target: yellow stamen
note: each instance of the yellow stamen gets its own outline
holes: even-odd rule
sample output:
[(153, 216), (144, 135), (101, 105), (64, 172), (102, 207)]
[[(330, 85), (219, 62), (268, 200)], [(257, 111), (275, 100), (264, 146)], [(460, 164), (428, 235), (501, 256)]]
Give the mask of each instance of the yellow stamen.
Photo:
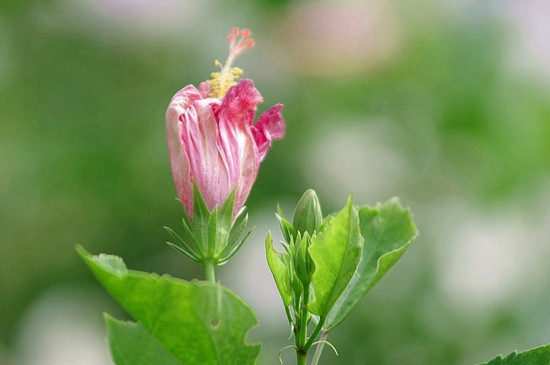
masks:
[[(213, 72), (211, 75), (211, 80), (208, 81), (210, 85), (210, 92), (209, 96), (221, 99), (226, 94), (230, 87), (236, 85), (239, 78), (243, 73), (242, 69), (236, 67), (232, 67), (232, 63), (241, 52), (254, 46), (254, 42), (252, 38), (250, 38), (251, 33), (250, 30), (246, 29), (239, 30), (238, 28), (232, 28), (231, 32), (227, 37), (229, 44), (229, 54), (227, 59), (223, 65), (217, 60), (215, 60), (214, 65), (221, 68), (219, 72)], [(240, 34), (239, 38), (236, 37)]]

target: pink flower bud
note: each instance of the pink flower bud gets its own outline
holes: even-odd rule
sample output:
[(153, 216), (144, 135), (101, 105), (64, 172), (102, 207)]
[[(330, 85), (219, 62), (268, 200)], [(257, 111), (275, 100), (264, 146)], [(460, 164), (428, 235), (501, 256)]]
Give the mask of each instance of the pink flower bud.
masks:
[(233, 215), (237, 213), (243, 206), (257, 175), (260, 163), (271, 146), (271, 140), (284, 138), (285, 126), (281, 113), (282, 104), (275, 105), (261, 115), (257, 123), (253, 124), (257, 104), (264, 101), (250, 79), (243, 79), (237, 84), (230, 87), (225, 95), (220, 98), (211, 97), (209, 82), (202, 83), (198, 89), (191, 85), (187, 85), (173, 96), (166, 113), (166, 127), (172, 173), (179, 198), (190, 217), (193, 218), (193, 182), (196, 184), (209, 210), (222, 205), (236, 187), (236, 194)]

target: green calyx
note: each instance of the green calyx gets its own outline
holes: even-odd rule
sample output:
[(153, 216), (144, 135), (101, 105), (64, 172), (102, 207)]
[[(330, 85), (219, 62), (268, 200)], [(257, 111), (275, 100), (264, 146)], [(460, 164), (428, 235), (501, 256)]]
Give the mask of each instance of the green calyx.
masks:
[(237, 253), (251, 233), (252, 229), (244, 233), (248, 220), (244, 207), (233, 217), (236, 187), (231, 193), (223, 204), (219, 207), (215, 207), (210, 211), (196, 185), (194, 183), (194, 195), (193, 217), (189, 217), (185, 212), (182, 220), (183, 226), (183, 235), (179, 235), (169, 227), (164, 227), (175, 242), (166, 242), (169, 246), (196, 262), (203, 265), (216, 266), (222, 265)]

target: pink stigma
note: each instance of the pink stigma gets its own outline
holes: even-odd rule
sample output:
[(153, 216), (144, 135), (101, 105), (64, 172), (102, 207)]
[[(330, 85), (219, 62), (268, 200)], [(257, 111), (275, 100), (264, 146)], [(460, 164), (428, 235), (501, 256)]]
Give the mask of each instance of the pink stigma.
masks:
[(254, 39), (250, 38), (251, 34), (250, 30), (245, 28), (240, 31), (238, 27), (233, 27), (230, 34), (227, 37), (229, 44), (229, 55), (227, 61), (228, 65), (231, 65), (233, 60), (240, 54), (245, 50), (254, 46)]

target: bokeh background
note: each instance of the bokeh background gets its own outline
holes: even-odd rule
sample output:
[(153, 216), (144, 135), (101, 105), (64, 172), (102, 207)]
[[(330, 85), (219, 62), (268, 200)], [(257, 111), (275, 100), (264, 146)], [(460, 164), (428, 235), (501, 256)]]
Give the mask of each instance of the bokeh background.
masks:
[[(264, 162), (247, 204), (255, 231), (245, 247), (218, 275), (222, 282), (244, 297), (257, 313), (260, 324), (249, 337), (263, 342), (260, 364), (277, 364), (277, 351), (291, 342), (282, 306), (264, 260), (263, 243), (266, 230), (278, 231), (273, 212), (278, 201), (288, 216), (305, 188), (316, 188), (326, 213), (339, 210), (351, 192), (358, 204), (374, 204), (396, 195), (411, 209), (421, 234), (398, 264), (329, 337), (340, 353), (338, 358), (326, 347), (322, 364), (473, 364), (516, 349), (521, 350), (550, 342), (550, 14), (550, 2), (543, 0), (476, 1), (470, 0), (352, 0), (348, 1), (262, 0), (247, 2), (222, 0), (2, 0), (0, 10), (0, 363), (11, 365), (112, 364), (106, 346), (102, 311), (126, 318), (78, 258), (73, 247), (79, 242), (93, 253), (106, 252), (123, 256), (130, 268), (171, 274), (188, 279), (204, 275), (196, 265), (167, 247), (165, 225), (178, 229), (181, 215), (169, 168), (163, 116), (171, 96), (186, 83), (196, 84), (208, 78), (215, 60), (226, 56), (225, 36), (232, 26), (252, 28), (257, 46), (237, 62), (265, 97), (259, 112), (278, 102), (284, 103), (288, 137), (276, 143)], [(293, 364), (293, 353), (289, 349), (281, 355), (286, 364)]]

